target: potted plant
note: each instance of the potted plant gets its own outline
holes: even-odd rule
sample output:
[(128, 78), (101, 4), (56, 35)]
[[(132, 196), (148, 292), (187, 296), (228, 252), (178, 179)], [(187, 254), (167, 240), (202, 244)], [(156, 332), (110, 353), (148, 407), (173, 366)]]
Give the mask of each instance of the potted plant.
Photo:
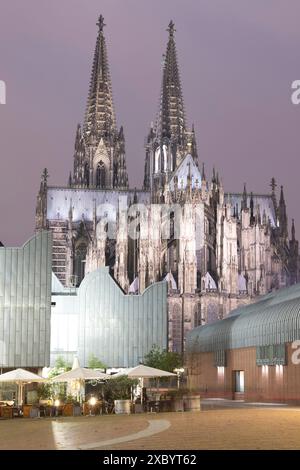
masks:
[(131, 405), (132, 387), (137, 385), (138, 381), (131, 379), (126, 376), (121, 376), (123, 377), (113, 378), (106, 382), (104, 389), (104, 397), (105, 401), (114, 404), (114, 409), (116, 414), (131, 414)]
[(170, 390), (168, 393), (168, 394), (171, 398), (171, 409), (176, 412), (179, 411), (184, 411), (184, 402), (183, 397), (186, 393), (186, 390), (184, 389), (179, 389), (175, 390)]
[(66, 398), (65, 403), (63, 407), (63, 416), (68, 417), (73, 416), (73, 397), (70, 395), (69, 394)]
[(73, 396), (73, 416), (81, 416), (82, 412), (81, 407), (81, 405), (77, 398), (74, 398)]
[(63, 416), (80, 416), (81, 414), (81, 408), (80, 404), (76, 398), (72, 395), (67, 395), (64, 406), (63, 407)]

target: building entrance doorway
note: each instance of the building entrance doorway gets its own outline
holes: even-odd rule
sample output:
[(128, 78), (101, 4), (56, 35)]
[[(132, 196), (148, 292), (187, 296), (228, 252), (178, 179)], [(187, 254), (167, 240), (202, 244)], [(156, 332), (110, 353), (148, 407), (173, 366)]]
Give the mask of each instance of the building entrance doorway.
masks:
[(242, 399), (244, 398), (245, 386), (245, 375), (243, 370), (235, 370), (237, 371), (233, 371), (233, 399), (237, 400), (238, 399)]

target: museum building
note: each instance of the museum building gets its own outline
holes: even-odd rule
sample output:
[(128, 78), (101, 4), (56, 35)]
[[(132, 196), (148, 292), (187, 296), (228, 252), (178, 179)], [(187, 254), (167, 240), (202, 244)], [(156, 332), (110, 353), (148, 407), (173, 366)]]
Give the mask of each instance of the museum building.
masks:
[(236, 309), (225, 319), (208, 325), (197, 327), (189, 333), (187, 340), (187, 363), (190, 387), (198, 389), (203, 397), (235, 399), (248, 401), (296, 403), (300, 403), (300, 284), (291, 287), (282, 289), (264, 296), (256, 303)]

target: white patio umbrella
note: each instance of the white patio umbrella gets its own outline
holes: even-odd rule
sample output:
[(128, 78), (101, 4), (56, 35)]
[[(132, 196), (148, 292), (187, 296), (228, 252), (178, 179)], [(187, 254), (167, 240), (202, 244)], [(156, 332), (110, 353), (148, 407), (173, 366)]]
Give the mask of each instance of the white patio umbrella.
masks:
[(74, 380), (84, 380), (82, 381), (101, 379), (107, 379), (111, 377), (106, 374), (96, 370), (85, 368), (78, 367), (78, 368), (70, 370), (70, 371), (63, 373), (57, 376), (52, 379), (53, 382), (68, 382)]
[(146, 366), (142, 364), (131, 369), (128, 373), (128, 377), (135, 378), (133, 377), (144, 378), (167, 377), (176, 376), (176, 374), (162, 370)]
[(15, 382), (18, 386), (18, 405), (22, 406), (23, 402), (23, 387), (26, 383), (39, 382), (43, 382), (47, 380), (40, 376), (29, 371), (25, 370), (21, 368), (19, 368), (12, 371), (10, 371), (0, 375), (0, 382)]
[[(169, 377), (176, 376), (176, 374), (162, 370), (146, 366), (142, 364), (139, 365), (131, 369), (126, 372), (120, 372), (110, 377), (112, 378), (116, 378), (121, 376), (126, 375), (130, 378), (136, 378), (140, 379), (141, 383), (141, 387), (143, 388), (143, 380), (144, 378), (148, 378)], [(142, 395), (141, 398), (142, 400)]]
[[(108, 379), (109, 377), (108, 375), (96, 370), (85, 368), (77, 367), (69, 371), (61, 374), (51, 379), (55, 383), (67, 382), (68, 383), (75, 383), (79, 384), (79, 390), (83, 390), (85, 381), (91, 380)], [(78, 392), (77, 390), (77, 395), (78, 393), (81, 400), (81, 396), (85, 393)]]

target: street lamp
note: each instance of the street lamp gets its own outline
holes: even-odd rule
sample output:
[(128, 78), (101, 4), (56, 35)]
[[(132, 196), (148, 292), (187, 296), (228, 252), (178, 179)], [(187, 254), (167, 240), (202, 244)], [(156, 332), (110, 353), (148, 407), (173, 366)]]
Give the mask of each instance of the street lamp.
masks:
[(180, 378), (181, 374), (185, 373), (184, 372), (184, 368), (175, 368), (174, 371), (177, 375), (177, 387), (179, 390), (180, 386)]

